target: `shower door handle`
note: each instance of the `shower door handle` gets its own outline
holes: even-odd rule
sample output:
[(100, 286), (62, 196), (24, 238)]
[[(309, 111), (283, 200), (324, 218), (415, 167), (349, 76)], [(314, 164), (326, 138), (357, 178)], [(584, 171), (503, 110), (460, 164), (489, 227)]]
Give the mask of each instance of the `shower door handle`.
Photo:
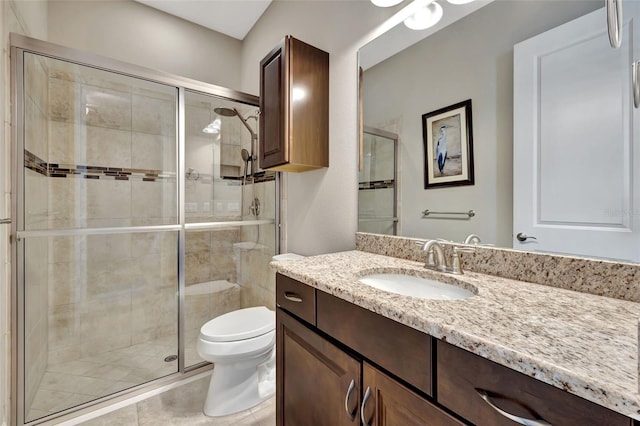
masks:
[(11, 224), (11, 218), (2, 218), (4, 219), (0, 219), (0, 224)]

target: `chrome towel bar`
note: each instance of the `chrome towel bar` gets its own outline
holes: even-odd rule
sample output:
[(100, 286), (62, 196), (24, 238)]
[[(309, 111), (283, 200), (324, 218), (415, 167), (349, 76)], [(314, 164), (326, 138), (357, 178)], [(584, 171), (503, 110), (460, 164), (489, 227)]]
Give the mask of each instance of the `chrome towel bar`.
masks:
[(474, 210), (470, 210), (465, 212), (440, 212), (432, 211), (428, 209), (427, 209), (423, 211), (422, 212), (423, 218), (432, 215), (465, 215), (469, 217), (467, 218), (472, 218), (476, 214)]

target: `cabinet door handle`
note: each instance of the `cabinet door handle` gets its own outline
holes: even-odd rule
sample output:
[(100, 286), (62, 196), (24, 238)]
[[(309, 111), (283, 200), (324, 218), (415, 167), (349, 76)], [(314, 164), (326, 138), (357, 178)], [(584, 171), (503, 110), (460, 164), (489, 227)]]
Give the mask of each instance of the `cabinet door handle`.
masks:
[(611, 48), (620, 48), (622, 41), (622, 0), (606, 0), (606, 7), (607, 27)]
[(640, 61), (633, 61), (632, 66), (632, 92), (634, 105), (635, 109), (640, 108), (640, 83), (639, 79), (640, 67)]
[(289, 300), (290, 301), (299, 303), (303, 302), (303, 300), (301, 296), (296, 293), (292, 292), (285, 291), (284, 294), (285, 299)]
[(355, 388), (355, 381), (356, 380), (352, 379), (349, 385), (345, 398), (345, 410), (347, 413), (351, 422), (355, 420), (357, 412), (357, 405), (356, 403), (356, 407), (352, 412), (349, 408), (349, 401), (351, 394)]
[(552, 426), (551, 424), (541, 419), (529, 419), (513, 415), (501, 409), (496, 405), (493, 402), (490, 397), (488, 392), (482, 389), (475, 389), (479, 396), (492, 408), (500, 414), (505, 417), (521, 425), (528, 426)]
[(365, 414), (364, 412), (366, 404), (371, 396), (371, 391), (370, 387), (367, 387), (362, 403), (360, 411), (360, 415), (361, 421), (363, 426), (372, 426), (365, 419)]

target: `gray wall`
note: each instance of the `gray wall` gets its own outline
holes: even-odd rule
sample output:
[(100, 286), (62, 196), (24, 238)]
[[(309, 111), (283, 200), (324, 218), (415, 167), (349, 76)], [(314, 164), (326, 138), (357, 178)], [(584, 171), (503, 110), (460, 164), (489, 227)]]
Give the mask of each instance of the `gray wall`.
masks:
[[(462, 241), (467, 234), (476, 233), (486, 242), (510, 247), (512, 227), (513, 45), (565, 22), (602, 6), (601, 2), (580, 2), (502, 1), (498, 0), (366, 71), (364, 79), (365, 124), (393, 131), (400, 135), (401, 226), (403, 235), (427, 238), (439, 237)], [(424, 190), (422, 114), (472, 98), (473, 142), (475, 162), (475, 185)], [(427, 208), (434, 211), (459, 211), (476, 210), (477, 216), (470, 220), (447, 220), (421, 219), (421, 211)]]
[(238, 40), (130, 0), (100, 1), (50, 0), (48, 9), (48, 38), (50, 42), (87, 51), (134, 64), (238, 90), (240, 85), (239, 71), (242, 43)]

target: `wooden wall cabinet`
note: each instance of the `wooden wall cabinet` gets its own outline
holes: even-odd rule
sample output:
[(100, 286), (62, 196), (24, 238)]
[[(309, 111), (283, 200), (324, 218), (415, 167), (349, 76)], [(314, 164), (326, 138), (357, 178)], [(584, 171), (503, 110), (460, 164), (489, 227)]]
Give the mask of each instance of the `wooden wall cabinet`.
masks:
[(281, 171), (300, 172), (329, 166), (329, 54), (290, 36), (286, 36), (283, 41), (260, 62), (260, 107), (261, 113), (259, 139), (259, 164), (262, 169)]

